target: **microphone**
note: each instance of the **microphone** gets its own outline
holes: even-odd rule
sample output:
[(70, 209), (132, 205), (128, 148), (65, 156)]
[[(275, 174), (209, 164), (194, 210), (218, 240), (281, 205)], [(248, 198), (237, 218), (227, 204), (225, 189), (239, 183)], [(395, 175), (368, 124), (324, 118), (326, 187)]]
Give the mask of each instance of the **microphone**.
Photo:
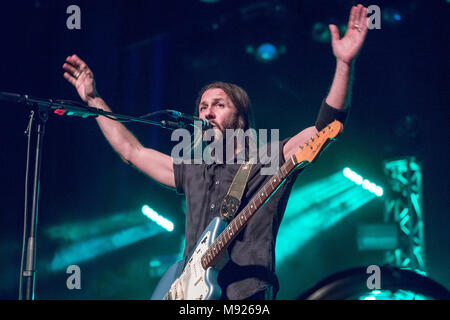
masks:
[(200, 122), (201, 128), (202, 130), (206, 130), (212, 128), (211, 124), (208, 120), (187, 114), (182, 113), (174, 110), (167, 110), (170, 116), (178, 120), (182, 120), (182, 121), (195, 127), (195, 122)]

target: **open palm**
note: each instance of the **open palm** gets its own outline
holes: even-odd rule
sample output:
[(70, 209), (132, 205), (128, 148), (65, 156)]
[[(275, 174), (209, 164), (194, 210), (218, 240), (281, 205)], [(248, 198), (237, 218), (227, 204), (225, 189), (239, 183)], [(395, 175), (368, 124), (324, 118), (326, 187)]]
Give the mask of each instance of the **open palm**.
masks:
[(360, 4), (359, 5), (352, 7), (346, 31), (344, 36), (340, 39), (338, 29), (336, 25), (328, 25), (331, 33), (331, 41), (333, 52), (336, 58), (348, 64), (354, 59), (362, 46), (367, 33), (368, 27), (367, 9)]

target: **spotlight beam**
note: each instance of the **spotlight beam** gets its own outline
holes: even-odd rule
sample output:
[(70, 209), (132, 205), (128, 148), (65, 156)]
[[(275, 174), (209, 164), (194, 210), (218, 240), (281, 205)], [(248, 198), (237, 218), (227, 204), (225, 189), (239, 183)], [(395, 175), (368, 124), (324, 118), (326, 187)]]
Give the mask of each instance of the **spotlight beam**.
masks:
[(117, 232), (111, 235), (99, 237), (75, 243), (56, 252), (49, 266), (50, 271), (57, 271), (62, 270), (73, 264), (76, 264), (90, 260), (96, 257), (135, 243), (139, 241), (156, 235), (163, 232), (162, 229), (151, 223), (146, 223), (146, 224), (129, 228), (125, 230)]
[(286, 210), (284, 220), (279, 229), (276, 247), (276, 262), (281, 263), (294, 254), (309, 241), (321, 232), (325, 231), (347, 216), (375, 198), (380, 197), (374, 192), (376, 185), (372, 184), (368, 187), (368, 183), (366, 183), (366, 189), (362, 187), (363, 178), (359, 184), (347, 177), (350, 169), (346, 168), (345, 173), (341, 171), (330, 176), (309, 184), (292, 192)]

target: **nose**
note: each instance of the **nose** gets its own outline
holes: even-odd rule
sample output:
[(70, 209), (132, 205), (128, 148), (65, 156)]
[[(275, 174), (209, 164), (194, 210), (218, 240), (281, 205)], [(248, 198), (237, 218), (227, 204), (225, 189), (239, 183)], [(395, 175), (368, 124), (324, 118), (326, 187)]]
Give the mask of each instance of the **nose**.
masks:
[(209, 107), (204, 111), (204, 115), (205, 119), (209, 120), (211, 119), (215, 119), (215, 114), (213, 108)]

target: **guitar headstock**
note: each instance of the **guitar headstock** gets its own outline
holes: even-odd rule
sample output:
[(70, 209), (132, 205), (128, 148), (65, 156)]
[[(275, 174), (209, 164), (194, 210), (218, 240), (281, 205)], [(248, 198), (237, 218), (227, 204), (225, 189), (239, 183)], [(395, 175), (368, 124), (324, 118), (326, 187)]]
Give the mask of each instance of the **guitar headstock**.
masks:
[(301, 163), (305, 161), (312, 163), (317, 156), (321, 153), (330, 142), (334, 140), (339, 133), (343, 130), (343, 124), (336, 120), (329, 124), (322, 130), (316, 135), (310, 139), (301, 147), (297, 151), (294, 156), (294, 159), (297, 164)]

